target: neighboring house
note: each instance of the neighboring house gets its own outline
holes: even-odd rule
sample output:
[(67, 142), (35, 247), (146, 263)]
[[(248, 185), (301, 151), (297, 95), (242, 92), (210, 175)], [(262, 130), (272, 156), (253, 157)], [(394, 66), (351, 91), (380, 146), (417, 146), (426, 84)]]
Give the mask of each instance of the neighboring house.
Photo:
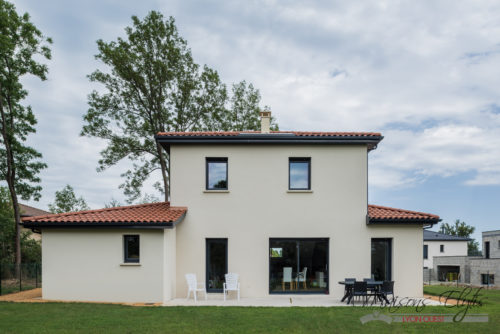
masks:
[[(20, 211), (20, 215), (22, 219), (24, 218), (33, 217), (50, 214), (51, 213), (37, 208), (36, 208), (23, 204), (19, 204)], [(41, 240), (41, 234), (37, 233), (32, 233), (29, 237), (35, 240)], [(31, 232), (31, 229), (23, 228), (22, 231), (27, 231)]]
[(499, 286), (498, 281), (500, 274), (500, 230), (494, 231), (486, 231), (482, 233), (483, 249), (483, 256), (435, 256), (430, 280), (445, 281), (449, 280), (449, 273), (455, 273), (459, 274), (458, 281), (462, 283), (469, 283), (475, 286), (487, 285), (494, 286)]
[(468, 243), (471, 239), (469, 238), (454, 236), (428, 230), (424, 230), (423, 236), (424, 238), (424, 248), (423, 252), (424, 264), (424, 269), (431, 268), (433, 267), (433, 256), (467, 256), (468, 252)]
[(379, 133), (299, 132), (269, 132), (270, 112), (261, 113), (263, 131), (225, 132), (183, 132), (158, 134), (155, 139), (169, 154), (170, 180), (170, 202), (148, 204), (52, 215), (24, 219), (24, 226), (42, 230), (43, 299), (124, 302), (158, 302), (187, 297), (186, 273), (195, 273), (199, 282), (205, 282), (209, 292), (221, 293), (225, 272), (240, 274), (241, 297), (262, 297), (285, 293), (329, 294), (340, 299), (345, 288), (337, 283), (347, 277), (395, 280), (395, 294), (401, 296), (422, 297), (422, 229), (438, 223), (439, 217), (435, 215), (368, 204), (368, 154), (383, 138)]

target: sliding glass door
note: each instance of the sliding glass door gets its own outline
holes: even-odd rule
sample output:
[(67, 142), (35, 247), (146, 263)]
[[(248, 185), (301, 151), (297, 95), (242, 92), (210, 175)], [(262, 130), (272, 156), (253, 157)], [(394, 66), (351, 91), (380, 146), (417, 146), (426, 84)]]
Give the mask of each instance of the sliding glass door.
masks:
[(208, 292), (223, 292), (223, 285), (227, 271), (227, 255), (228, 257), (227, 248), (227, 239), (206, 239), (206, 287)]
[(328, 254), (329, 244), (327, 238), (270, 238), (269, 254), (270, 258), (269, 283), (269, 289), (270, 293), (328, 293)]
[(371, 273), (373, 278), (378, 281), (391, 281), (392, 277), (392, 240), (387, 238), (372, 238), (371, 241)]

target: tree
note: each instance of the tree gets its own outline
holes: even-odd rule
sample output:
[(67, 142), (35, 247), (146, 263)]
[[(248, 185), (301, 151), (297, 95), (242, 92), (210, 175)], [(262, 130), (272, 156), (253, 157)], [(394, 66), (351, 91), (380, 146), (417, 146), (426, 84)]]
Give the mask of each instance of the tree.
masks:
[(49, 211), (53, 213), (75, 212), (77, 211), (90, 210), (85, 200), (81, 197), (77, 198), (74, 192), (74, 190), (70, 185), (66, 185), (62, 190), (56, 191), (55, 195), (55, 199), (53, 204), (49, 204)]
[[(474, 233), (475, 227), (468, 225), (464, 222), (461, 222), (458, 218), (453, 225), (446, 223), (442, 223), (440, 228), (440, 232), (449, 235), (458, 236), (468, 238)], [(471, 239), (468, 243), (468, 253), (471, 254), (479, 251), (479, 247), (478, 242), (471, 238)]]
[(104, 207), (106, 208), (110, 208), (122, 206), (122, 205), (119, 201), (114, 198), (111, 198), (110, 202), (107, 203), (106, 202)]
[[(10, 264), (15, 262), (16, 258), (16, 242), (15, 237), (16, 233), (16, 229), (13, 206), (8, 188), (4, 187), (0, 187), (0, 264)], [(21, 233), (20, 241), (21, 245), (21, 252), (23, 261), (29, 263), (41, 263), (41, 246), (40, 242), (31, 238), (31, 232), (26, 231)]]
[(185, 40), (179, 34), (173, 17), (165, 19), (161, 13), (152, 11), (141, 21), (137, 16), (132, 16), (133, 26), (125, 28), (127, 39), (120, 38), (108, 43), (98, 39), (97, 43), (99, 52), (95, 57), (109, 67), (108, 73), (97, 69), (90, 75), (89, 79), (104, 86), (104, 92), (92, 91), (88, 98), (89, 108), (84, 118), (85, 124), (80, 135), (105, 139), (108, 145), (101, 153), (98, 171), (102, 171), (116, 164), (126, 158), (133, 161), (133, 168), (121, 175), (126, 179), (121, 186), (130, 203), (140, 198), (142, 185), (154, 172), (161, 172), (161, 182), (156, 182), (154, 186), (168, 201), (169, 185), (169, 158), (154, 138), (157, 133), (167, 131), (189, 131), (246, 130), (258, 129), (259, 125), (258, 119), (260, 94), (254, 87), (243, 82), (233, 86), (231, 97), (217, 72), (206, 65), (202, 67), (195, 63)]
[(0, 131), (1, 135), (0, 144), (0, 177), (7, 182), (13, 208), (16, 231), (15, 235), (16, 253), (16, 264), (21, 264), (21, 244), (20, 213), (18, 203), (18, 195), (25, 201), (31, 198), (38, 200), (40, 196), (41, 186), (35, 184), (41, 182), (38, 173), (48, 165), (40, 161), (42, 155), (33, 148), (24, 144), (28, 135), (35, 132), (36, 119), (30, 106), (25, 106), (21, 104), (28, 94), (21, 83), (21, 78), (28, 74), (35, 76), (42, 80), (46, 80), (48, 69), (46, 65), (36, 61), (41, 58), (50, 59), (51, 53), (48, 45), (52, 42), (50, 38), (46, 38), (31, 22), (28, 14), (18, 15), (13, 5), (6, 1), (0, 0)]

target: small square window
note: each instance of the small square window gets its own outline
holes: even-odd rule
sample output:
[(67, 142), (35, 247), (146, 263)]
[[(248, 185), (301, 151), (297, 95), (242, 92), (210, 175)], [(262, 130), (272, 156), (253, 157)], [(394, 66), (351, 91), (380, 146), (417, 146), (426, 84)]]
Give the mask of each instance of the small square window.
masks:
[(492, 274), (481, 274), (481, 280), (483, 285), (494, 285), (494, 275)]
[(228, 158), (206, 158), (206, 190), (228, 190)]
[(444, 251), (444, 245), (440, 245), (440, 252), (443, 253)]
[(289, 158), (289, 190), (311, 190), (311, 158)]
[(124, 235), (124, 262), (127, 263), (139, 263), (140, 258), (139, 235)]

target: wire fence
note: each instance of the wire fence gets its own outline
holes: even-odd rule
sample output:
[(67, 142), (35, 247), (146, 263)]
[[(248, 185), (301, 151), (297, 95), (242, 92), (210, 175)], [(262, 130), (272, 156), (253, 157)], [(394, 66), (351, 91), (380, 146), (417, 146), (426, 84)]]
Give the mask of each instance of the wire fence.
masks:
[(11, 264), (0, 264), (0, 295), (3, 295), (21, 291), (28, 290), (41, 287), (41, 264), (37, 263), (26, 263), (21, 265)]

